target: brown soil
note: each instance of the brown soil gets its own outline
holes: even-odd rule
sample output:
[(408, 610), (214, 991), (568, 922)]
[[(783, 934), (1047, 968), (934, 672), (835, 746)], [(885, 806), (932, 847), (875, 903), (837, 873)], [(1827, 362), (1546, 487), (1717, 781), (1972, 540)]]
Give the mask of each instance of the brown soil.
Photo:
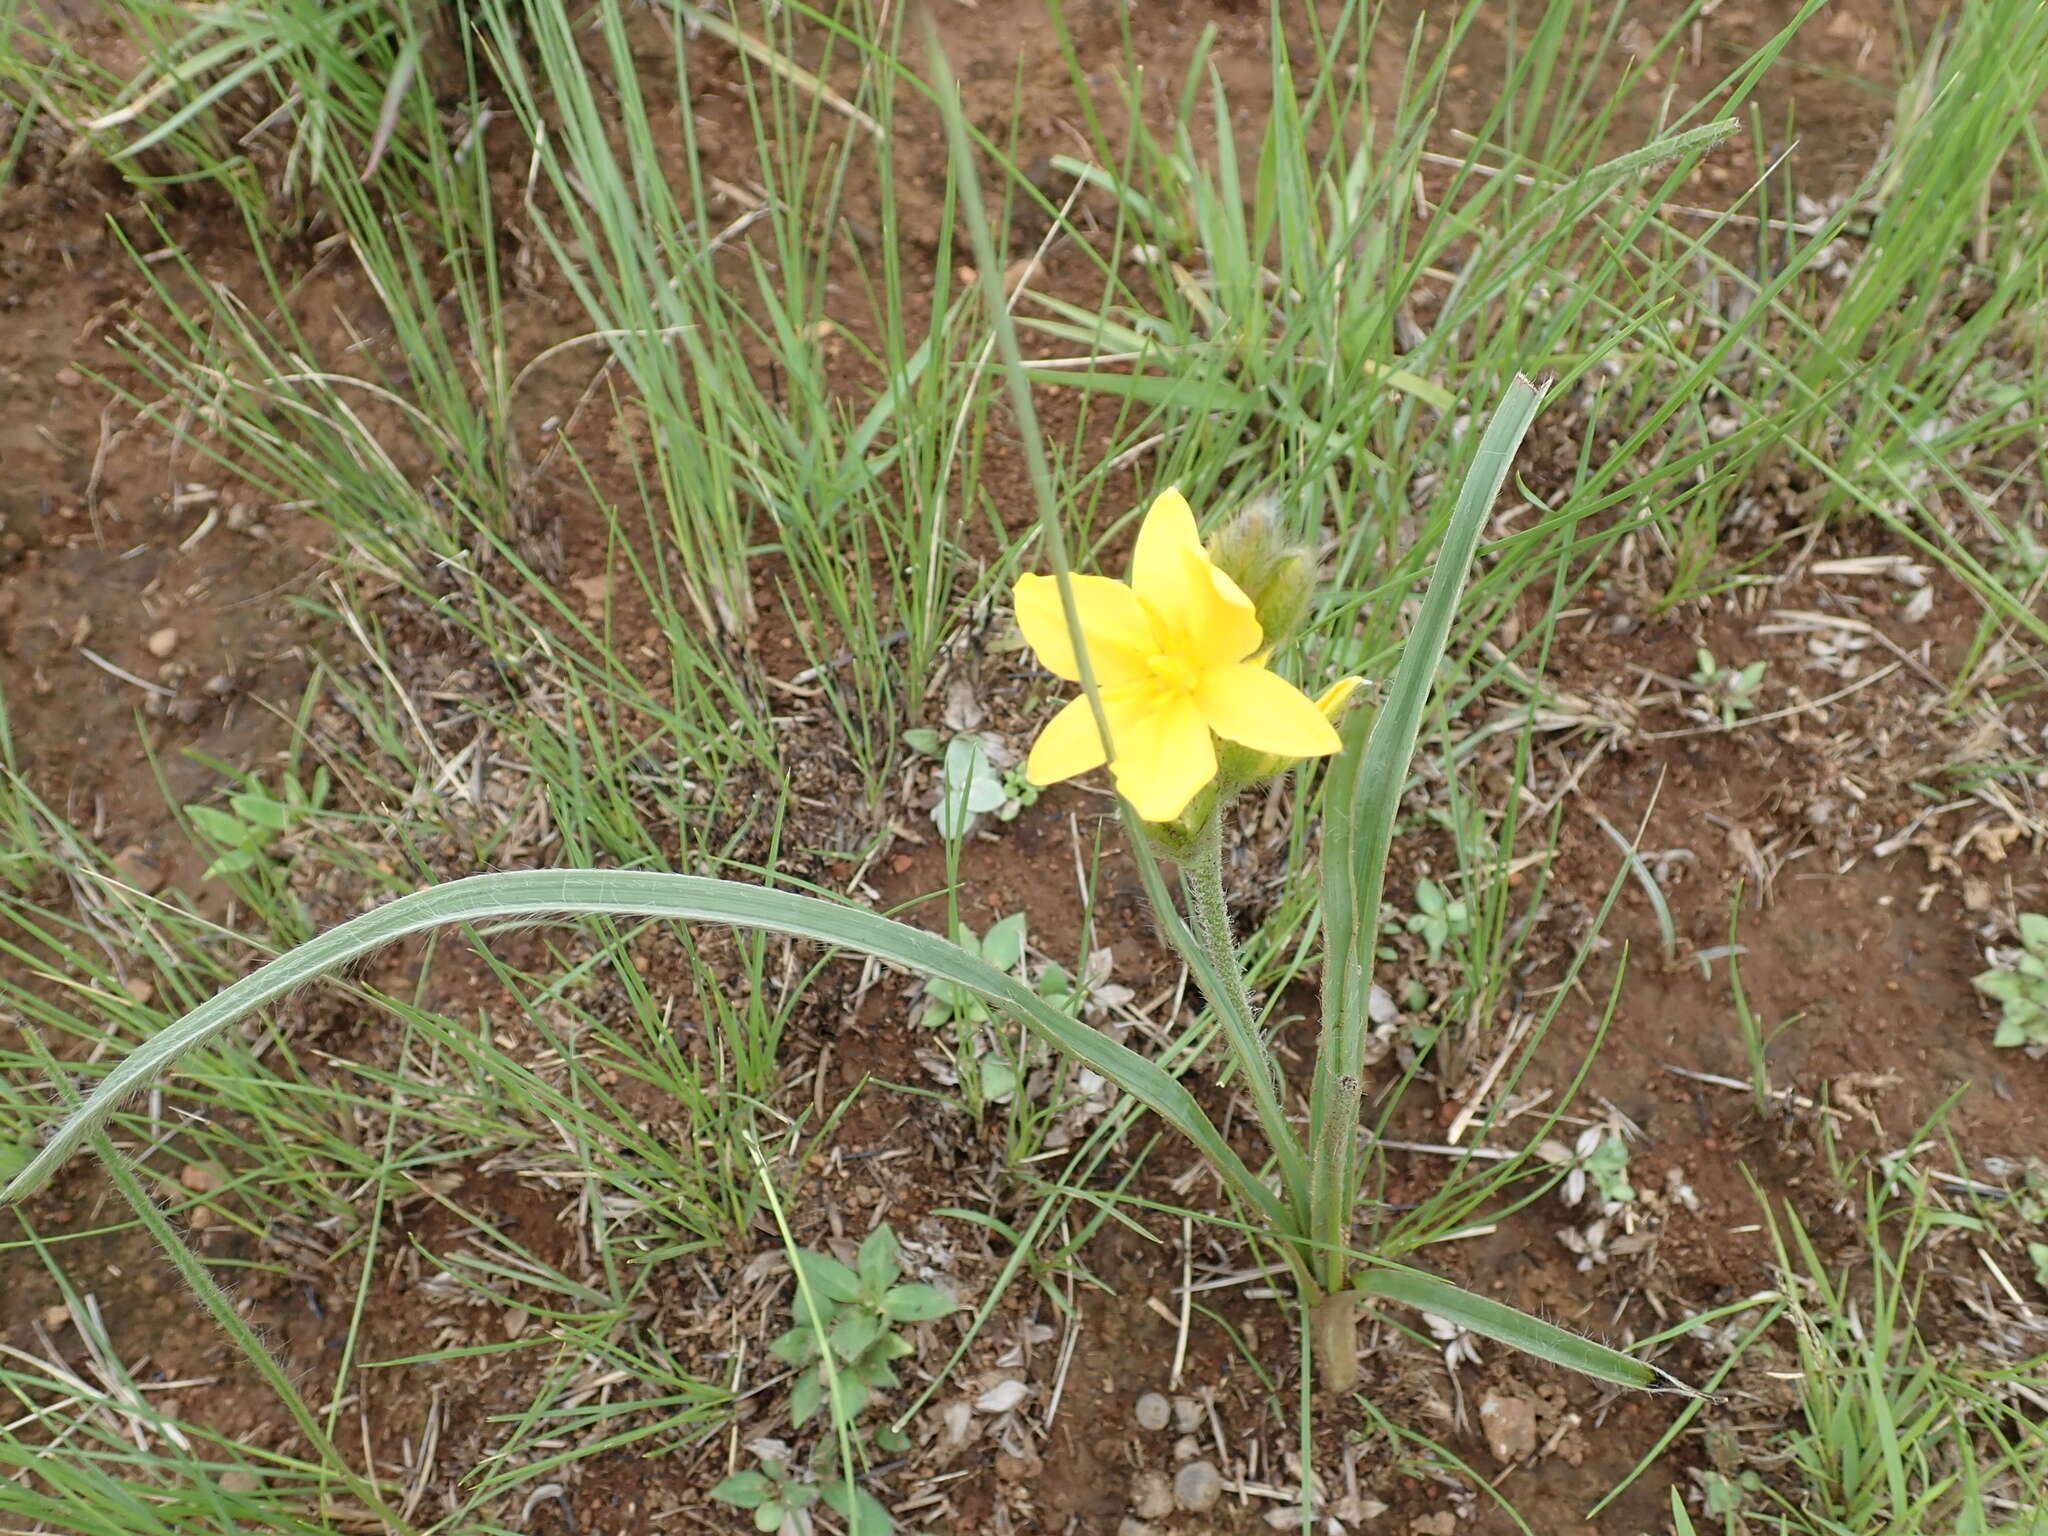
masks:
[[(1584, 1268), (1558, 1235), (1587, 1221), (1553, 1193), (1494, 1229), (1416, 1256), (1468, 1284), (1607, 1338), (1631, 1338), (1775, 1283), (1758, 1194), (1790, 1202), (1830, 1246), (1851, 1243), (1828, 1160), (1905, 1147), (1936, 1110), (1971, 1160), (2048, 1158), (2041, 1063), (1998, 1051), (1970, 980), (1997, 912), (2046, 908), (2038, 822), (1930, 783), (2002, 744), (1947, 697), (1976, 620), (1967, 594), (1943, 587), (1927, 619), (1904, 619), (1886, 582), (1821, 571), (1831, 558), (1900, 552), (1870, 528), (1846, 527), (1770, 566), (1770, 583), (1656, 618), (1638, 589), (1605, 588), (1562, 628), (1546, 682), (1584, 717), (1546, 742), (1519, 792), (1563, 811), (1558, 853), (1500, 1026), (1529, 1024), (1589, 939), (1598, 946), (1512, 1091), (1485, 1082), (1503, 1031), (1431, 1057), (1390, 1134), (1438, 1144), (1462, 1111), (1553, 1113), (1597, 1035), (1599, 1048), (1559, 1137), (1618, 1116), (1634, 1127), (1635, 1229)], [(222, 780), (200, 757), (267, 768), (286, 750), (311, 646), (350, 645), (295, 615), (290, 600), (319, 590), (331, 555), (316, 525), (249, 501), (225, 472), (196, 462), (110, 389), (139, 388), (101, 345), (109, 319), (151, 302), (113, 228), (136, 223), (129, 193), (51, 157), (0, 195), (0, 457), (0, 691), (25, 775), (139, 885), (199, 890), (199, 862), (163, 806), (209, 795)], [(1248, 1486), (1292, 1487), (1298, 1371), (1290, 1316), (1242, 1282), (1201, 1291), (1182, 1337), (1181, 1283), (1260, 1262), (1227, 1228), (1195, 1229), (1141, 1207), (1108, 1224), (1061, 1270), (1014, 1285), (932, 1413), (1008, 1373), (1034, 1389), (1014, 1444), (991, 1432), (876, 1479), (892, 1501), (934, 1491), (921, 1516), (957, 1530), (1114, 1531), (1134, 1474), (1174, 1469), (1174, 1436), (1136, 1428), (1134, 1400), (1149, 1390), (1202, 1398), (1199, 1450)], [(799, 1187), (791, 1219), (804, 1242), (855, 1239), (878, 1222), (953, 1252), (952, 1284), (979, 1301), (1008, 1255), (944, 1206), (1028, 1221), (1045, 1189), (1000, 1173), (1001, 1134), (886, 1084), (929, 1084), (900, 980), (862, 991), (845, 965), (829, 971), (792, 1030), (790, 1073), (820, 1107), (852, 1102)], [(1691, 1438), (1590, 1525), (1584, 1513), (1635, 1467), (1680, 1410), (1674, 1398), (1621, 1395), (1489, 1348), (1453, 1377), (1429, 1346), (1376, 1323), (1360, 1385), (1388, 1420), (1440, 1439), (1514, 1503), (1531, 1530), (1664, 1530), (1670, 1483), (1700, 1457)], [(1087, 786), (1063, 789), (966, 851), (961, 902), (972, 927), (1022, 909), (1048, 956), (1105, 946), (1134, 1012), (1173, 1029), (1179, 977), (1152, 934), (1135, 873), (1107, 833), (1092, 934), (1082, 934), (1074, 896), (1109, 803)], [(356, 1356), (376, 1361), (503, 1335), (515, 1316), (435, 1302), (428, 1262), (496, 1229), (573, 1274), (566, 1195), (474, 1167), (391, 1214)], [(208, 1380), (156, 1400), (245, 1440), (290, 1444), (266, 1394), (206, 1332), (146, 1236), (134, 1231), (67, 1242), (66, 1272), (95, 1295), (117, 1356), (159, 1380)], [(1891, 7), (1845, 0), (1800, 34), (1760, 97), (1767, 132), (1798, 139), (1800, 188), (1829, 192), (1868, 165), (1887, 124)], [(748, 1402), (734, 1437), (594, 1458), (524, 1516), (531, 1532), (639, 1531), (674, 1510), (702, 1529), (737, 1528), (701, 1495), (735, 1445), (781, 1424), (772, 1394)], [(526, 1356), (370, 1373), (357, 1417), (380, 1467), (406, 1469), (430, 1425), (443, 1471), (473, 1464), (532, 1387)], [(985, 126), (1008, 123), (1015, 89), (1039, 143), (1022, 157), (1079, 151), (1066, 69), (1039, 0), (940, 10), (968, 98)], [(217, 1264), (296, 1253), (240, 1293), (292, 1372), (324, 1384), (340, 1361), (362, 1268), (218, 1223), (195, 1203), (192, 1241)], [(1390, 1506), (1377, 1530), (1513, 1530), (1467, 1474), (1389, 1440), (1350, 1405), (1321, 1405), (1314, 1469)], [(786, 1304), (766, 1227), (755, 1251), (673, 1267), (651, 1301), (681, 1362), (726, 1380), (736, 1339), (758, 1354)], [(1114, 58), (1123, 25), (1166, 90), (1211, 22), (1227, 83), (1245, 100), (1265, 81), (1265, 6), (1193, 0), (1176, 5), (1069, 7), (1081, 54)], [(1171, 1205), (1221, 1206), (1187, 1149), (1141, 1126), (1089, 1181)], [(1676, 96), (1700, 94), (1797, 10), (1788, 0), (1720, 5), (1689, 39)], [(1770, 666), (1758, 718), (1721, 732), (1687, 716), (1684, 680), (1697, 647)], [(0, 1340), (77, 1355), (39, 1262), (19, 1247), (0, 1254)], [(865, 874), (886, 907), (930, 896), (946, 879), (936, 845), (918, 845), (920, 779)], [(1024, 740), (1051, 696), (1008, 660), (967, 645), (956, 659), (997, 730)], [(1734, 911), (1747, 1001), (1768, 1030), (1780, 1113), (1759, 1117), (1746, 1093), (1680, 1073), (1748, 1077), (1724, 952)], [(1509, 42), (1489, 12), (1451, 84), (1443, 130), (1481, 122)], [(173, 233), (212, 278), (253, 283), (241, 230), (196, 201)], [(1489, 1391), (1534, 1404), (1543, 1454), (1502, 1470), (1478, 1429), (1477, 1404)], [(382, 619), (410, 645), (420, 687), (475, 675), (480, 659), (398, 604)], [(76, 1171), (26, 1213), (39, 1234), (90, 1230), (119, 1211), (97, 1179)], [(1247, 816), (1232, 874), (1246, 919), (1271, 909), (1272, 819)], [(867, 808), (826, 806), (802, 874), (846, 882)], [(928, 258), (941, 145), (906, 129), (905, 215)], [(1604, 825), (1642, 849), (1676, 928), (1669, 956), (1652, 903), (1632, 879), (1596, 938), (1591, 922), (1623, 855)], [(549, 536), (564, 584), (603, 573), (602, 530), (567, 501)], [(307, 1036), (341, 1059), (394, 1050), (379, 1026), (306, 1002)], [(435, 973), (439, 1007), (505, 1008), (492, 976), (459, 962)], [(1404, 841), (1390, 890), (1455, 870), (1455, 852), (1432, 832)], [(1433, 1188), (1448, 1159), (1394, 1150), (1386, 1198), (1397, 1206)], [(556, 295), (535, 295), (520, 325), (528, 353), (577, 328)], [(1197, 1530), (1260, 1530), (1279, 1499), (1233, 1492)], [(1755, 173), (1746, 140), (1702, 174), (1699, 200), (1730, 196)], [(737, 95), (704, 100), (706, 145), (748, 135)], [(1500, 803), (1516, 790), (1510, 756), (1479, 754), (1469, 786)], [(807, 662), (771, 617), (754, 658), (779, 677)], [(1683, 1379), (1704, 1379), (1718, 1360), (1691, 1339), (1661, 1357)], [(998, 511), (1013, 526), (1031, 513), (1001, 441), (987, 469), (1016, 488)], [(1431, 977), (1420, 942), (1404, 936), (1391, 976)], [(835, 781), (827, 728), (814, 722), (820, 795)], [(1760, 486), (1796, 524), (1802, 486)], [(653, 954), (650, 975), (688, 986), (687, 967)], [(326, 298), (343, 309), (368, 302), (341, 274)], [(1200, 1089), (1221, 1122), (1229, 1095)], [(1287, 1036), (1303, 1074), (1310, 1039)]]

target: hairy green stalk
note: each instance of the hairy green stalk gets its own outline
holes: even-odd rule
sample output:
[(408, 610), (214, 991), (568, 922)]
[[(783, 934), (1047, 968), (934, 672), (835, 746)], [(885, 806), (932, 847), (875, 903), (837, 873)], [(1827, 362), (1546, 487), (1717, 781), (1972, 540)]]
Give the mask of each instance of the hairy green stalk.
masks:
[(1299, 1210), (1308, 1190), (1308, 1164), (1285, 1116), (1285, 1082), (1259, 1031), (1232, 933), (1227, 901), (1222, 887), (1221, 808), (1209, 816), (1179, 861), (1193, 926), (1169, 924), (1164, 927), (1206, 991), (1213, 987), (1222, 995), (1210, 997), (1233, 1057), (1253, 1097), (1254, 1106), (1278, 1160), (1288, 1207)]

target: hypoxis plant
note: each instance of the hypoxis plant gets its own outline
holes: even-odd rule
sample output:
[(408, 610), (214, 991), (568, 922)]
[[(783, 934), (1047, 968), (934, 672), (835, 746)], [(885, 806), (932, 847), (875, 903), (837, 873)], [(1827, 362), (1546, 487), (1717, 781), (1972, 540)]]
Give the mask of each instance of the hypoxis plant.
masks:
[[(1058, 780), (1106, 764), (1137, 825), (1137, 850), (1162, 931), (1198, 977), (1272, 1154), (1271, 1181), (1237, 1193), (1265, 1216), (1298, 1285), (1323, 1382), (1341, 1391), (1356, 1381), (1355, 1323), (1361, 1304), (1380, 1298), (1420, 1306), (1466, 1328), (1617, 1383), (1652, 1385), (1651, 1367), (1355, 1246), (1354, 1217), (1366, 1193), (1367, 1169), (1359, 1151), (1361, 1088), (1370, 1042), (1369, 1001), (1392, 828), (1425, 708), (1484, 521), (1539, 401), (1535, 387), (1517, 378), (1479, 443), (1420, 612), (1377, 712), (1345, 713), (1358, 678), (1335, 679), (1315, 702), (1272, 669), (1311, 604), (1314, 560), (1262, 509), (1240, 516), (1203, 545), (1187, 500), (1171, 488), (1154, 500), (1138, 531), (1127, 585), (1092, 575), (1023, 576), (1014, 595), (1020, 627), (1046, 670), (1083, 688), (1045, 727), (1026, 766), (1034, 781)], [(1222, 823), (1235, 793), (1305, 758), (1334, 756), (1323, 790), (1322, 910), (1326, 945), (1321, 1037), (1309, 1087), (1307, 1136), (1297, 1132), (1292, 1088), (1263, 1039), (1236, 954), (1222, 884)], [(1153, 856), (1178, 864), (1186, 915), (1169, 897)]]
[[(1271, 516), (1254, 512), (1224, 534), (1238, 569), (1231, 572), (1203, 545), (1191, 507), (1177, 487), (1154, 499), (1138, 531), (1128, 585), (1102, 576), (1023, 576), (1013, 592), (1017, 623), (1043, 666), (1067, 682), (1082, 683), (1084, 652), (1096, 687), (1067, 703), (1042, 731), (1026, 764), (1027, 775), (1042, 786), (1108, 765), (1119, 792), (1144, 822), (1166, 829), (1168, 851), (1178, 852), (1211, 824), (1219, 799), (1288, 761), (1337, 752), (1341, 739), (1323, 710), (1270, 669), (1273, 644), (1291, 637), (1282, 620), (1304, 616), (1313, 574), (1305, 551), (1289, 548)], [(1236, 578), (1267, 574), (1264, 611)], [(1348, 678), (1330, 690), (1333, 708), (1357, 681)]]

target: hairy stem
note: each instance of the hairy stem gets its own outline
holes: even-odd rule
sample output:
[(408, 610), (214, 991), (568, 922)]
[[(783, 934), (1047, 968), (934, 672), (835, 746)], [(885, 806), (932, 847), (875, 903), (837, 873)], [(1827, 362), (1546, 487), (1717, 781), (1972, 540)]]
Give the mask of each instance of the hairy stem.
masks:
[(1358, 1378), (1357, 1327), (1359, 1299), (1355, 1292), (1344, 1291), (1325, 1296), (1308, 1308), (1308, 1327), (1319, 1386), (1338, 1394), (1354, 1389)]
[[(1255, 1019), (1234, 941), (1222, 879), (1221, 810), (1219, 806), (1190, 849), (1182, 871), (1196, 937), (1214, 964), (1223, 986), (1228, 989), (1228, 999), (1217, 999), (1217, 1007), (1233, 1006), (1244, 1019)], [(1275, 1076), (1268, 1057), (1267, 1076)]]
[[(1258, 1118), (1279, 1163), (1283, 1201), (1294, 1221), (1281, 1235), (1296, 1236), (1308, 1218), (1308, 1166), (1306, 1152), (1286, 1119), (1284, 1086), (1277, 1065), (1260, 1037), (1233, 937), (1222, 882), (1222, 810), (1219, 805), (1191, 840), (1175, 851), (1192, 924), (1161, 924), (1201, 982), (1221, 1023), (1236, 1066), (1250, 1092)], [(1312, 1257), (1302, 1252), (1303, 1274), (1312, 1268)]]

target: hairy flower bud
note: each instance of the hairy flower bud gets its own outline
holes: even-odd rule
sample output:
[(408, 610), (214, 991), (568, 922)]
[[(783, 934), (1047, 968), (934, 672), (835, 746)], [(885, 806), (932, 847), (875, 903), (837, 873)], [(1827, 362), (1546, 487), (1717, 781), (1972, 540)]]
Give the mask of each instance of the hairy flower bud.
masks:
[(1270, 498), (1253, 501), (1208, 541), (1208, 554), (1216, 567), (1232, 578), (1253, 604), (1264, 635), (1264, 649), (1269, 652), (1293, 638), (1307, 618), (1319, 573), (1313, 549), (1290, 536)]

